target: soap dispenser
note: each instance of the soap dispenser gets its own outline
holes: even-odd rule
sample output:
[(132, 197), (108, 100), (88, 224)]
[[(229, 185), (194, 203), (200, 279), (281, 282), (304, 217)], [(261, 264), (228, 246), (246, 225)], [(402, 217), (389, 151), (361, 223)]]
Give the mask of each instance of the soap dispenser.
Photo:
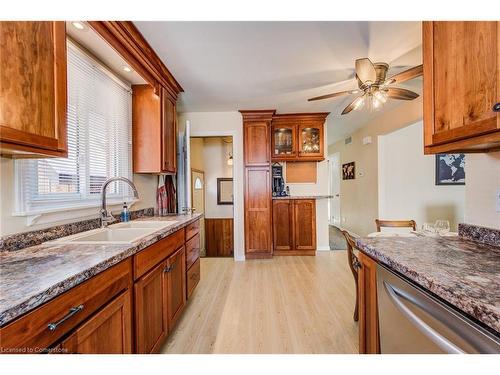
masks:
[(130, 221), (130, 212), (127, 206), (126, 202), (124, 202), (123, 205), (122, 211), (120, 217), (122, 222), (126, 222)]

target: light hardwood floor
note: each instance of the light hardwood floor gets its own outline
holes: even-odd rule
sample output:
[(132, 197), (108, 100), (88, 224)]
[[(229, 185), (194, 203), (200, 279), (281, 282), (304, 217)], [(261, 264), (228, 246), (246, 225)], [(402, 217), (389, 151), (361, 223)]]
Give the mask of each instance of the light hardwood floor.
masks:
[(347, 256), (345, 251), (318, 252), (317, 257), (275, 257), (269, 260), (252, 260), (244, 262), (235, 262), (230, 258), (201, 258), (201, 280), (176, 328), (162, 348), (162, 353), (267, 353), (271, 354), (286, 353), (358, 353), (358, 328), (352, 317), (355, 297), (354, 281), (347, 264)]

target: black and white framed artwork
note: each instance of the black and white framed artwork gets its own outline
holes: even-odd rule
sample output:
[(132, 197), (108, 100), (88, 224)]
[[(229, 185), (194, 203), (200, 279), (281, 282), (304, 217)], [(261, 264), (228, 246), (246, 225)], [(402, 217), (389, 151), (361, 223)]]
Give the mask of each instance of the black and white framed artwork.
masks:
[(436, 154), (436, 160), (435, 183), (437, 185), (465, 185), (465, 154)]

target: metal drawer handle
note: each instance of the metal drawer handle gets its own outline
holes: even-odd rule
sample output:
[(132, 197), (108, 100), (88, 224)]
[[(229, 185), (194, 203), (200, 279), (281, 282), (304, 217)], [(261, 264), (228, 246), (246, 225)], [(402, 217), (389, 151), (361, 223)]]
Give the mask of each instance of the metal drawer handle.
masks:
[(63, 318), (56, 322), (50, 323), (48, 325), (48, 329), (51, 331), (55, 331), (59, 325), (60, 325), (73, 316), (84, 309), (84, 305), (83, 304), (79, 305), (80, 306), (70, 308), (68, 314), (63, 317)]
[(463, 351), (451, 342), (441, 335), (428, 325), (416, 315), (406, 306), (402, 303), (398, 295), (398, 290), (393, 286), (385, 281), (383, 281), (384, 286), (390, 298), (403, 315), (404, 315), (427, 337), (432, 341), (439, 347), (447, 353), (454, 354), (460, 354), (464, 353)]
[(175, 267), (175, 263), (169, 266), (165, 267), (164, 272), (167, 273), (171, 272)]

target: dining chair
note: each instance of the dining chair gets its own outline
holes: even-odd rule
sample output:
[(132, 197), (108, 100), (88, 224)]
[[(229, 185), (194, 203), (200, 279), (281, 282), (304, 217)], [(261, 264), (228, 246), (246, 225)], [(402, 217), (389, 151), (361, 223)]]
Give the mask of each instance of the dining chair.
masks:
[(355, 283), (356, 295), (355, 308), (353, 317), (354, 321), (358, 321), (358, 269), (360, 265), (359, 261), (353, 250), (356, 246), (354, 239), (349, 232), (345, 230), (340, 230), (344, 236), (346, 240), (347, 245), (348, 263), (354, 278)]
[(383, 220), (375, 219), (376, 226), (377, 228), (377, 232), (380, 232), (382, 227), (401, 227), (399, 228), (406, 227), (411, 227), (415, 232), (416, 230), (416, 222), (413, 220)]

